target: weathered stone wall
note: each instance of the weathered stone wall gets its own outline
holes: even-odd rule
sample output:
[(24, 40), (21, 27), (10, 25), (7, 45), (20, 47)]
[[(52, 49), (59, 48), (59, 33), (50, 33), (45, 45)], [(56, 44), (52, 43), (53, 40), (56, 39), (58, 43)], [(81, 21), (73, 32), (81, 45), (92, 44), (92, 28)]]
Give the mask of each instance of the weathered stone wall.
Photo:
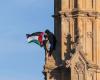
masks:
[[(53, 14), (54, 20), (54, 30), (57, 41), (57, 45), (53, 55), (52, 55), (51, 59), (48, 60), (47, 53), (46, 54), (46, 63), (44, 68), (44, 72), (46, 73), (45, 77), (48, 78), (45, 80), (100, 80), (100, 0), (54, 0), (54, 16)], [(66, 63), (66, 60), (71, 60), (71, 64), (69, 68), (70, 68), (70, 72), (67, 71), (64, 62)], [(83, 71), (81, 70), (80, 72), (80, 67), (83, 66)], [(80, 46), (79, 50), (77, 52), (77, 46)], [(83, 57), (78, 53), (80, 53), (85, 56), (83, 56)], [(74, 56), (78, 59), (71, 59), (74, 58), (73, 56)], [(50, 77), (52, 74), (52, 78)], [(80, 65), (79, 66), (79, 67), (76, 66)], [(58, 68), (59, 66), (60, 68), (60, 69)], [(64, 68), (61, 67), (63, 66)], [(81, 61), (80, 59), (81, 57)]]

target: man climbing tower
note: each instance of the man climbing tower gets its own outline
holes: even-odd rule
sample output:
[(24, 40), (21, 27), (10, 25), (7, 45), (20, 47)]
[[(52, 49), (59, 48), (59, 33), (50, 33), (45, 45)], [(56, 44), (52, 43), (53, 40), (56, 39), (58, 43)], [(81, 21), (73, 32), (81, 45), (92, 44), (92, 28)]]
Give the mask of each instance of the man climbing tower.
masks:
[(49, 53), (48, 56), (51, 56), (56, 47), (56, 39), (53, 33), (51, 32), (47, 29), (46, 31), (45, 29), (45, 32), (44, 37), (46, 41), (47, 39), (48, 43), (48, 47), (46, 48), (48, 53)]

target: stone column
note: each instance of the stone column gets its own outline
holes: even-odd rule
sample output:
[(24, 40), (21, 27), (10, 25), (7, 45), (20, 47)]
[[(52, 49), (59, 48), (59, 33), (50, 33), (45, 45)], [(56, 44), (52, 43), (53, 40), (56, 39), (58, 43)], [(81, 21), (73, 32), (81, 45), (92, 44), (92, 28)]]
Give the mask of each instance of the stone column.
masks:
[(55, 0), (55, 4), (54, 15), (55, 13), (54, 20), (54, 25), (55, 33), (57, 40), (57, 46), (58, 46), (56, 50), (56, 53), (59, 54), (59, 55), (62, 61), (63, 60), (64, 60), (65, 55), (66, 51), (66, 49), (67, 49), (65, 44), (66, 40), (66, 34), (67, 36), (69, 29), (68, 31), (69, 27), (69, 22), (67, 20), (65, 14), (66, 16), (66, 10), (67, 12), (70, 8), (70, 6), (71, 0)]

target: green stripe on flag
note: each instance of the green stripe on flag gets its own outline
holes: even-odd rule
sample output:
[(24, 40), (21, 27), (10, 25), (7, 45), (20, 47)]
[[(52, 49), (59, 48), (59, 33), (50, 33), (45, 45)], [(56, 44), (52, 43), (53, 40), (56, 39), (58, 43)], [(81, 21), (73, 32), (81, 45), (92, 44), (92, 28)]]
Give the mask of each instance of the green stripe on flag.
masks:
[(40, 47), (40, 42), (37, 40), (33, 40), (29, 42), (27, 43), (29, 43), (33, 42), (39, 45)]

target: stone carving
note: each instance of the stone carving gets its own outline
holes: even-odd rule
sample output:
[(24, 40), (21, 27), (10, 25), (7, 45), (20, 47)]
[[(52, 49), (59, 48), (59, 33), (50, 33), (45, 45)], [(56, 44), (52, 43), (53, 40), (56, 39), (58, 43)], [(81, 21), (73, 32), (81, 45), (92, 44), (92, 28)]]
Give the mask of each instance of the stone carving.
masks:
[(75, 66), (78, 72), (84, 72), (84, 64), (83, 64), (79, 61), (78, 61)]
[(77, 73), (77, 74), (75, 75), (79, 77), (75, 80), (85, 80), (85, 73), (84, 75), (85, 71), (85, 65), (80, 59), (76, 62), (75, 67), (75, 69)]
[(89, 38), (93, 38), (93, 33), (91, 32), (87, 32), (87, 37)]

